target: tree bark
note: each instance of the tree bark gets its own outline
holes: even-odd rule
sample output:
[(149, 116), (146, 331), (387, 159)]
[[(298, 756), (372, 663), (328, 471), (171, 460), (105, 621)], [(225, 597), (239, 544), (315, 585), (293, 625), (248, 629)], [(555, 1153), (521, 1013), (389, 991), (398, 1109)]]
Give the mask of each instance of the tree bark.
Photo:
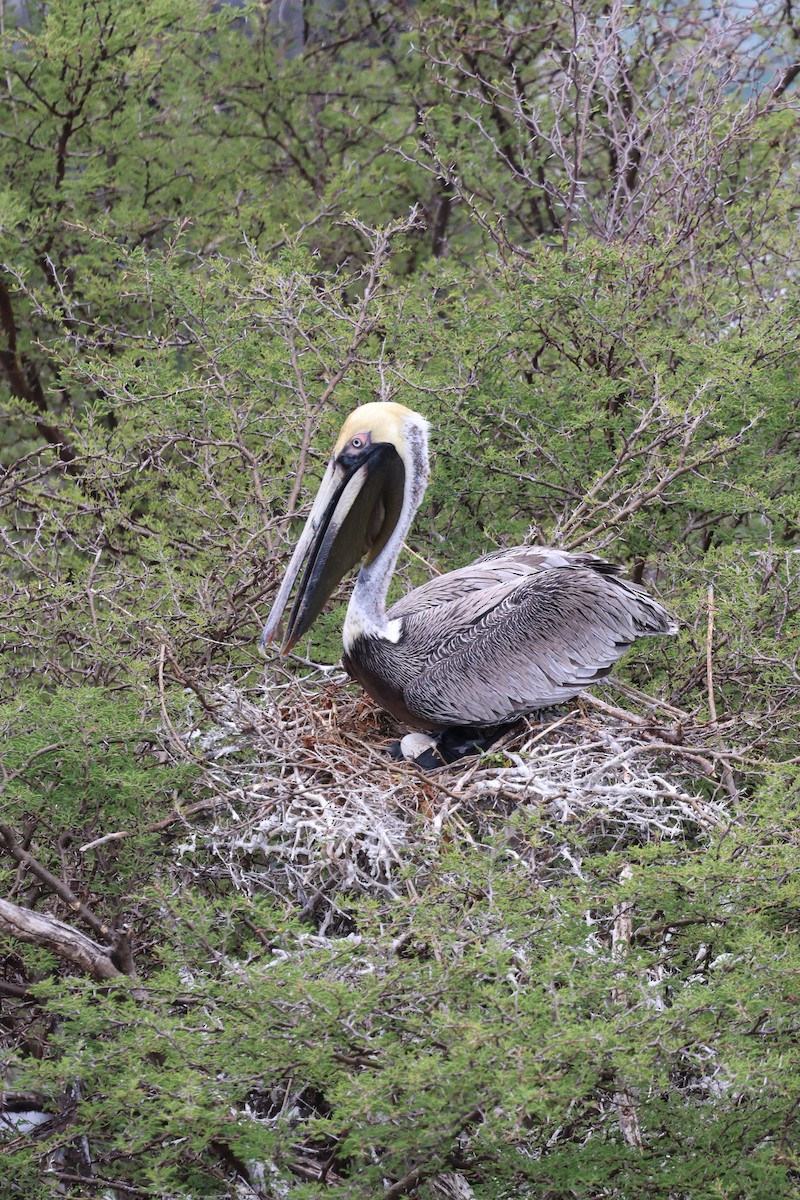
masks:
[(111, 948), (103, 946), (55, 918), (37, 913), (0, 898), (0, 931), (20, 940), (43, 948), (79, 967), (94, 978), (100, 980), (109, 980), (123, 975), (110, 958)]

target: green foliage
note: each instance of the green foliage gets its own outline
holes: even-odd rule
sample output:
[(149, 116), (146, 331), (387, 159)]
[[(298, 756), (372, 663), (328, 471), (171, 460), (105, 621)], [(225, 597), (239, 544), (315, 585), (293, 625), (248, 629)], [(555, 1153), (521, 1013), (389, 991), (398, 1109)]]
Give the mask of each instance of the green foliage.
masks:
[[(4, 747), (3, 819), (20, 823), (28, 836), (34, 834), (41, 863), (56, 875), (61, 873), (68, 850), (114, 835), (109, 843), (88, 856), (79, 851), (81, 883), (85, 899), (98, 904), (108, 918), (132, 903), (132, 889), (142, 888), (158, 867), (159, 853), (148, 826), (172, 807), (176, 798), (191, 788), (198, 772), (190, 763), (164, 762), (157, 719), (133, 692), (87, 686), (38, 689), (28, 686), (0, 710), (0, 726)], [(6, 888), (13, 887), (14, 868), (3, 871)]]
[[(793, 95), (797, 37), (789, 7), (715, 14), (693, 0), (676, 5), (363, 3), (211, 5), (203, 0), (63, 0), (1, 11), (0, 86), (6, 118), (0, 146), (0, 591), (3, 823), (52, 878), (47, 885), (10, 852), (3, 859), (4, 888), (15, 903), (80, 925), (80, 903), (116, 929), (131, 929), (139, 978), (98, 984), (41, 947), (4, 936), (8, 1088), (34, 1090), (55, 1120), (35, 1137), (13, 1133), (0, 1175), (9, 1195), (232, 1196), (245, 1179), (258, 1195), (434, 1198), (437, 1171), (461, 1171), (476, 1197), (797, 1197), (797, 737), (800, 685), (796, 203), (799, 159)], [(677, 643), (644, 651), (619, 674), (674, 706), (690, 751), (730, 743), (729, 826), (712, 839), (599, 850), (563, 837), (577, 869), (537, 875), (527, 865), (547, 836), (532, 808), (501, 823), (491, 844), (465, 839), (409, 852), (408, 900), (353, 901), (349, 937), (316, 937), (288, 897), (281, 909), (237, 893), (237, 880), (211, 860), (190, 873), (174, 849), (212, 796), (236, 807), (214, 764), (225, 690), (259, 687), (255, 640), (292, 539), (292, 520), (311, 494), (344, 413), (372, 398), (397, 399), (433, 422), (434, 475), (397, 588), (527, 538), (604, 552), (650, 582), (684, 623)], [(340, 611), (315, 627), (311, 658), (337, 658)], [(631, 901), (635, 930), (626, 956), (612, 952), (614, 912)], [(629, 1096), (641, 1130), (637, 1145), (622, 1133), (619, 1097)]]
[[(794, 1034), (798, 962), (797, 813), (785, 815), (785, 780), (774, 780), (741, 823), (704, 846), (652, 846), (627, 854), (627, 880), (617, 883), (623, 861), (617, 853), (584, 860), (582, 875), (562, 873), (545, 888), (534, 886), (522, 849), (538, 840), (537, 814), (520, 815), (512, 839), (501, 833), (492, 846), (454, 845), (427, 868), (426, 903), (359, 908), (357, 938), (316, 939), (264, 902), (204, 903), (198, 896), (171, 908), (161, 962), (144, 987), (46, 984), (36, 994), (59, 1023), (51, 1057), (31, 1070), (29, 1083), (54, 1095), (69, 1087), (78, 1098), (71, 1135), (91, 1137), (98, 1177), (112, 1176), (123, 1154), (130, 1182), (146, 1194), (223, 1194), (225, 1165), (250, 1160), (284, 1163), (296, 1143), (326, 1147), (332, 1196), (380, 1195), (384, 1180), (416, 1173), (418, 1185), (441, 1169), (466, 1169), (478, 1197), (587, 1195), (793, 1196), (799, 1070)], [(645, 1149), (633, 1149), (620, 1137), (616, 1110), (623, 1089), (635, 1098)], [(632, 905), (635, 935), (626, 957), (611, 954), (608, 938), (615, 913), (623, 902)], [(303, 1198), (319, 1192), (298, 1180), (286, 1194)], [(52, 1148), (47, 1137), (38, 1151), (42, 1163)]]

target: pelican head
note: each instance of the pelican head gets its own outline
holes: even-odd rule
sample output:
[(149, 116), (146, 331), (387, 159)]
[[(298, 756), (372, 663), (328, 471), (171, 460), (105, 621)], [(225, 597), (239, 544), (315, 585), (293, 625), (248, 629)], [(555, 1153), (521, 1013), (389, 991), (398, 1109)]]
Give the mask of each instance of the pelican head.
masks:
[(281, 643), (281, 654), (286, 655), (310, 627), (339, 582), (362, 558), (368, 568), (386, 550), (384, 557), (386, 587), (406, 531), (427, 483), (427, 422), (412, 410), (393, 402), (372, 402), (359, 407), (346, 419), (332, 453), (315, 500), (259, 641), (262, 652), (273, 642), (296, 581), (302, 575)]

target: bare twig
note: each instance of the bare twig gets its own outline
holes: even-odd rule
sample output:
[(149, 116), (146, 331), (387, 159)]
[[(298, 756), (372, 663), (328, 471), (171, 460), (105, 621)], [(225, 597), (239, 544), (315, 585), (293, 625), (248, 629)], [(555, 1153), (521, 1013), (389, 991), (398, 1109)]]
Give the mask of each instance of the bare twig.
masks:
[[(29, 851), (20, 846), (9, 826), (3, 823), (0, 827), (0, 835), (7, 851), (19, 864), (42, 882), (49, 891), (60, 899), (96, 933), (104, 937), (110, 937), (112, 943), (107, 952), (112, 955), (116, 965), (122, 972), (135, 978), (136, 971), (132, 955), (129, 930), (121, 925), (113, 927), (95, 915), (90, 908), (79, 899), (68, 885), (43, 866)], [(86, 939), (87, 945), (98, 945)], [(76, 933), (75, 937), (84, 937)]]
[[(613, 1102), (617, 1112), (620, 1130), (626, 1142), (630, 1145), (641, 1148), (643, 1144), (637, 1112), (635, 1092), (622, 1081), (618, 1079), (618, 1089), (613, 1098)], [(614, 906), (612, 930), (612, 959), (621, 963), (628, 955), (633, 934), (633, 902), (625, 899)], [(612, 1001), (623, 1006), (627, 1006), (628, 998), (624, 991), (614, 987), (612, 991)], [(632, 878), (633, 872), (627, 863), (620, 872), (620, 883), (626, 883)]]
[(707, 690), (710, 718), (713, 727), (717, 728), (717, 715), (714, 695), (713, 672), (713, 653), (714, 605), (714, 590), (713, 584), (708, 586), (708, 613), (706, 647), (706, 670)]
[[(713, 663), (713, 642), (715, 607), (714, 588), (712, 583), (708, 589), (708, 614), (706, 644), (706, 671), (707, 691), (711, 729), (717, 732), (719, 727), (714, 692)], [(723, 758), (721, 768), (722, 777), (729, 795), (733, 801), (738, 800), (738, 792), (729, 763)]]
[(46, 868), (29, 852), (19, 845), (10, 826), (0, 823), (0, 836), (8, 853), (27, 870), (45, 884), (48, 890), (58, 897), (96, 933), (105, 937), (112, 931), (107, 923), (98, 918), (74, 893), (70, 887)]

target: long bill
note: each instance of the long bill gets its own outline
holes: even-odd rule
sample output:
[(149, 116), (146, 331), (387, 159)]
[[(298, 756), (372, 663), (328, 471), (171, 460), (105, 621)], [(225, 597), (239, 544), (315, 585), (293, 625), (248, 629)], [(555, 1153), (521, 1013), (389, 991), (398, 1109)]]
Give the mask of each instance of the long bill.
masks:
[(389, 442), (371, 446), (358, 465), (344, 465), (334, 457), (329, 462), (310, 513), (277, 594), (259, 643), (262, 653), (274, 641), (297, 579), (302, 576), (282, 640), (281, 655), (287, 654), (313, 623), (341, 579), (366, 554), (372, 559), (379, 553), (395, 525), (401, 508), (405, 473), (401, 458)]

